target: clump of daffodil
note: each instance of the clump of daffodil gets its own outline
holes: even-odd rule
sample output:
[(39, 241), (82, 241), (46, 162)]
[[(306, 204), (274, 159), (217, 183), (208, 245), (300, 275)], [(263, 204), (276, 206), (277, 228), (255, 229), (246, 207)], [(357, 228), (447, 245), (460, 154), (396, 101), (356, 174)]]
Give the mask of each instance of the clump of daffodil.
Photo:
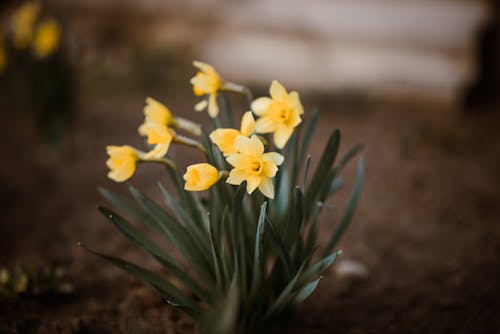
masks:
[(132, 147), (124, 145), (126, 146), (107, 146), (106, 148), (109, 158), (106, 163), (108, 168), (110, 169), (108, 176), (111, 179), (117, 182), (123, 182), (127, 180), (132, 177), (135, 172), (137, 163), (141, 157), (142, 153)]
[(213, 185), (220, 179), (220, 175), (217, 169), (213, 166), (207, 163), (201, 163), (197, 164), (188, 166), (187, 170), (183, 177), (186, 182), (185, 183), (184, 189), (190, 191), (201, 191), (209, 189)]
[(245, 113), (242, 119), (241, 124), (240, 130), (225, 128), (216, 129), (210, 134), (210, 138), (213, 143), (217, 145), (217, 146), (226, 157), (231, 154), (237, 152), (235, 148), (235, 142), (238, 136), (243, 136), (248, 137), (254, 132), (255, 128), (255, 121), (251, 112), (250, 111)]
[(235, 185), (240, 185), (243, 181), (247, 182), (246, 190), (250, 194), (257, 188), (268, 198), (274, 198), (274, 187), (272, 179), (276, 174), (278, 166), (282, 164), (284, 160), (283, 156), (275, 152), (264, 153), (264, 146), (261, 140), (255, 134), (250, 138), (239, 136), (235, 141), (234, 146), (237, 153), (232, 153), (226, 158), (229, 164), (234, 167), (230, 172), (227, 183)]
[(251, 107), (254, 113), (260, 117), (256, 122), (256, 132), (261, 134), (274, 133), (273, 137), (276, 147), (283, 148), (286, 144), (295, 129), (301, 122), (301, 116), (303, 113), (303, 108), (298, 93), (294, 91), (287, 93), (286, 89), (277, 81), (273, 81), (270, 87), (270, 97), (261, 97), (252, 102)]
[[(283, 148), (302, 120), (303, 109), (297, 92), (288, 92), (276, 80), (271, 83), (270, 96), (253, 100), (251, 92), (245, 87), (222, 80), (211, 65), (195, 62), (200, 71), (191, 80), (195, 94), (209, 96), (196, 109), (208, 108), (214, 127), (208, 136), (199, 125), (198, 131), (185, 131), (199, 138), (193, 139), (173, 131), (190, 129), (189, 121), (174, 117), (166, 106), (148, 97), (144, 111), (145, 119), (138, 132), (148, 138), (148, 143), (156, 146), (146, 154), (128, 146), (108, 146), (109, 177), (121, 183), (132, 176), (138, 163), (161, 163), (165, 165), (170, 182), (168, 186), (159, 185), (164, 200), (161, 205), (130, 185), (130, 192), (136, 201), (131, 201), (105, 190), (100, 191), (108, 201), (171, 243), (176, 252), (175, 258), (155, 240), (151, 239), (126, 219), (108, 208), (100, 207), (100, 211), (122, 233), (161, 264), (168, 273), (167, 277), (125, 260), (98, 252), (84, 246), (90, 252), (112, 263), (161, 293), (168, 302), (200, 321), (200, 332), (206, 334), (224, 333), (245, 334), (265, 332), (268, 325), (295, 304), (308, 298), (317, 287), (324, 272), (342, 252), (334, 249), (353, 214), (360, 192), (363, 176), (363, 163), (360, 159), (354, 187), (344, 211), (337, 218), (334, 214), (329, 219), (339, 219), (337, 226), (326, 240), (326, 246), (318, 245), (322, 206), (339, 188), (341, 170), (361, 149), (357, 145), (337, 160), (340, 131), (333, 128), (315, 169), (310, 171), (309, 141), (316, 124), (316, 113), (307, 120), (305, 131), (298, 131), (284, 152), (292, 155), (284, 165), (285, 157), (277, 152), (264, 152), (271, 133), (274, 137), (275, 148)], [(218, 118), (217, 94), (221, 91), (245, 94), (251, 109), (243, 114), (239, 130), (234, 128), (228, 103), (221, 103), (222, 118)], [(197, 148), (206, 162), (188, 165), (185, 173), (165, 156), (171, 143)], [(188, 151), (183, 157), (191, 158)], [(201, 194), (193, 192), (208, 191)]]
[(40, 4), (37, 2), (27, 2), (20, 7), (13, 15), (12, 22), (13, 37), (14, 47), (21, 50), (28, 48), (28, 47), (32, 41), (34, 32), (34, 25), (40, 11)]
[(191, 83), (193, 86), (193, 91), (196, 96), (203, 96), (208, 95), (208, 102), (203, 100), (195, 105), (195, 111), (201, 111), (208, 107), (208, 112), (210, 117), (214, 118), (218, 115), (219, 111), (217, 100), (218, 92), (223, 88), (224, 82), (220, 76), (211, 65), (198, 61), (194, 61), (193, 65), (199, 69), (196, 75), (191, 79)]
[(33, 48), (35, 55), (39, 58), (45, 58), (53, 54), (57, 49), (60, 43), (61, 35), (61, 29), (59, 25), (55, 20), (51, 19), (46, 19), (39, 24), (35, 33), (33, 41)]

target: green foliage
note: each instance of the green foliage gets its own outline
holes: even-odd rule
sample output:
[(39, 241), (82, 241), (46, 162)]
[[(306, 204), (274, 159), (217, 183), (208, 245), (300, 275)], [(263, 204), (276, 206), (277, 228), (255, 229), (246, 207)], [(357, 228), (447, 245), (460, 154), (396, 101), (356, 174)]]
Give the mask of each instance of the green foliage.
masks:
[[(175, 189), (168, 189), (158, 184), (165, 203), (159, 204), (131, 186), (133, 201), (103, 189), (99, 191), (113, 205), (155, 234), (162, 237), (176, 247), (177, 256), (168, 254), (139, 228), (107, 207), (98, 209), (125, 236), (160, 263), (168, 275), (158, 274), (132, 263), (85, 248), (129, 273), (145, 284), (155, 289), (172, 304), (200, 321), (201, 329), (206, 333), (252, 333), (265, 326), (296, 303), (303, 301), (313, 293), (326, 270), (331, 266), (341, 252), (334, 249), (352, 218), (360, 196), (364, 173), (363, 159), (358, 160), (357, 176), (347, 205), (327, 244), (319, 257), (317, 241), (323, 204), (344, 185), (339, 174), (345, 166), (362, 148), (358, 144), (338, 160), (341, 135), (338, 129), (333, 130), (314, 171), (310, 171), (312, 158), (308, 154), (308, 146), (316, 125), (318, 111), (311, 114), (302, 137), (299, 130), (294, 134), (284, 151), (287, 160), (275, 177), (276, 199), (266, 201), (260, 193), (247, 194), (245, 181), (237, 188), (220, 181), (206, 193), (210, 196), (202, 198), (183, 189), (180, 172), (172, 164), (165, 167)], [(209, 163), (221, 170), (228, 168), (220, 151), (210, 141), (206, 134), (202, 134), (201, 140)], [(224, 118), (228, 124), (233, 122), (228, 111), (223, 109)], [(215, 126), (220, 127), (220, 119)]]

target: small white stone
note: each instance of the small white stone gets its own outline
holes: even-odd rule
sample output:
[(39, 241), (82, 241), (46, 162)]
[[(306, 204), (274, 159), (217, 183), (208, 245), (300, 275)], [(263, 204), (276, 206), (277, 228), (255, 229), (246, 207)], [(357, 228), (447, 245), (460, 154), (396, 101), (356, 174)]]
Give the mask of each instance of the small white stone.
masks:
[(337, 276), (345, 278), (358, 278), (360, 279), (368, 277), (369, 272), (366, 266), (362, 263), (358, 261), (350, 260), (340, 260), (335, 266), (334, 264), (335, 273)]

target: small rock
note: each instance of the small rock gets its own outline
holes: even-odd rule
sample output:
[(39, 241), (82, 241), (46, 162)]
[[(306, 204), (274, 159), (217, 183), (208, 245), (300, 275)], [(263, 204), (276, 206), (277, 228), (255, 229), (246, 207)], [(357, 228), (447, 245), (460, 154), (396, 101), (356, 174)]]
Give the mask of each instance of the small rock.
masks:
[(336, 275), (343, 278), (354, 279), (362, 279), (366, 278), (369, 274), (367, 267), (362, 263), (358, 261), (350, 260), (341, 260), (334, 266)]

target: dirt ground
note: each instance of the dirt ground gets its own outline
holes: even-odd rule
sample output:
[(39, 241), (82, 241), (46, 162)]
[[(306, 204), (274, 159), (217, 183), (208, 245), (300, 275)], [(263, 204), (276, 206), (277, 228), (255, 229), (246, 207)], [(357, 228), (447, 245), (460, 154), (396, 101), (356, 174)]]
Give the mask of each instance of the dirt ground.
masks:
[[(341, 277), (332, 269), (321, 282), (317, 291), (273, 330), (278, 333), (500, 333), (500, 175), (500, 113), (486, 112), (469, 113), (424, 103), (386, 103), (353, 99), (304, 98), (306, 110), (318, 103), (323, 111), (311, 154), (317, 159), (327, 134), (334, 126), (342, 129), (344, 151), (360, 141), (365, 144), (366, 179), (361, 202), (354, 220), (340, 245), (344, 253), (341, 259), (358, 261), (366, 266), (368, 274), (363, 278)], [(27, 115), (1, 107), (10, 117), (4, 119), (0, 133), (1, 140), (0, 189), (2, 222), (0, 226), (0, 264), (11, 268), (20, 265), (32, 268), (60, 266), (66, 270), (75, 291), (63, 295), (50, 292), (43, 295), (0, 300), (0, 333), (191, 333), (196, 331), (195, 324), (152, 292), (121, 272), (79, 248), (77, 242), (82, 241), (100, 250), (127, 258), (150, 261), (99, 215), (96, 206), (105, 203), (96, 191), (97, 185), (121, 191), (126, 187), (106, 180), (105, 145), (110, 144), (142, 145), (135, 129), (142, 119), (143, 96), (104, 98), (82, 95), (72, 128), (68, 127), (64, 150), (57, 156), (39, 143), (33, 123)], [(191, 113), (191, 107), (197, 100), (185, 94), (164, 94), (172, 110), (201, 119), (202, 115)], [(155, 166), (142, 168), (132, 182), (146, 192), (156, 193), (152, 177), (164, 177)], [(185, 163), (194, 160), (183, 151), (174, 149), (172, 154)], [(323, 217), (322, 226), (325, 232), (333, 228), (335, 222)], [(348, 194), (347, 189), (331, 202), (341, 206)], [(354, 168), (346, 170), (346, 180), (352, 181)]]

